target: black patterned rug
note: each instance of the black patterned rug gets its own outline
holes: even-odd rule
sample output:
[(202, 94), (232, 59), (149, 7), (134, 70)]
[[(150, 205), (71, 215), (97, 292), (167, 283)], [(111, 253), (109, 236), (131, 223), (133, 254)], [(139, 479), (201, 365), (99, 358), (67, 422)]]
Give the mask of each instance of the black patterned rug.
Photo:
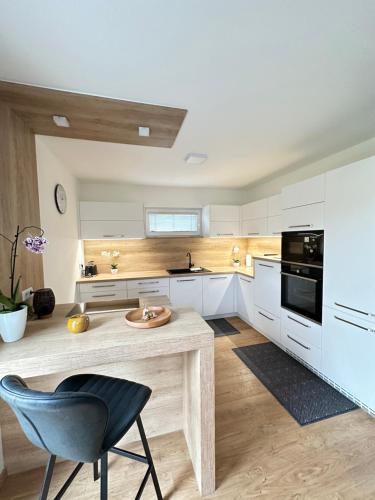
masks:
[(214, 331), (215, 337), (218, 337), (239, 334), (240, 332), (234, 327), (224, 318), (219, 318), (221, 319), (207, 320), (206, 321), (209, 325)]
[(359, 407), (348, 399), (273, 343), (265, 343), (232, 349), (236, 354), (301, 426), (309, 424), (354, 410)]

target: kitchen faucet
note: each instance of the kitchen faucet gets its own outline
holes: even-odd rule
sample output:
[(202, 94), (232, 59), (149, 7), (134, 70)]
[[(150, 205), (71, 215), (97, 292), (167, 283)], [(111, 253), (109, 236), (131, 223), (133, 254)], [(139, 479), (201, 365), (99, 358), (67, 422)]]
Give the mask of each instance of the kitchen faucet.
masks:
[(186, 255), (189, 259), (189, 266), (188, 264), (189, 269), (193, 267), (194, 265), (191, 260), (192, 259), (191, 257), (191, 253), (189, 250)]

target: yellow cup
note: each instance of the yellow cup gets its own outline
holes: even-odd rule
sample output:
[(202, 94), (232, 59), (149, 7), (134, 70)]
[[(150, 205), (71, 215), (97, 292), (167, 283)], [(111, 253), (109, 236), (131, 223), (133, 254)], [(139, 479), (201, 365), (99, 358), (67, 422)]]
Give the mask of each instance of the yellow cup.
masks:
[(67, 322), (67, 327), (70, 332), (75, 334), (84, 332), (88, 329), (89, 325), (89, 316), (84, 314), (78, 314), (70, 317)]

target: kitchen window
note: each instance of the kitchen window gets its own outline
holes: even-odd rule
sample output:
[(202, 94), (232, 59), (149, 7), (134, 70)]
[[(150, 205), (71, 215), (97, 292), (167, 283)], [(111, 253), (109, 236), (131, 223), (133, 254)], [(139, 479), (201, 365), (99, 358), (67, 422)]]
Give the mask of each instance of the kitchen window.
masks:
[(201, 236), (201, 209), (191, 209), (153, 208), (146, 208), (146, 233), (147, 237), (162, 237)]

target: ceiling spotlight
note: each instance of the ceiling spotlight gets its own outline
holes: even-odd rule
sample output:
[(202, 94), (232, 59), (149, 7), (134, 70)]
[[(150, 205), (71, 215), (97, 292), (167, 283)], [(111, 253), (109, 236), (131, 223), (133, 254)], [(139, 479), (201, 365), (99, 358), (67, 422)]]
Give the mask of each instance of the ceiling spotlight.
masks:
[(188, 153), (184, 159), (186, 163), (191, 164), (195, 164), (195, 165), (204, 163), (207, 160), (208, 156), (207, 154), (203, 153)]
[(68, 128), (70, 127), (70, 123), (67, 117), (58, 115), (53, 115), (53, 120), (56, 125), (56, 126), (61, 127)]
[(150, 135), (150, 128), (148, 127), (139, 126), (138, 128), (139, 136), (142, 137), (149, 137)]

